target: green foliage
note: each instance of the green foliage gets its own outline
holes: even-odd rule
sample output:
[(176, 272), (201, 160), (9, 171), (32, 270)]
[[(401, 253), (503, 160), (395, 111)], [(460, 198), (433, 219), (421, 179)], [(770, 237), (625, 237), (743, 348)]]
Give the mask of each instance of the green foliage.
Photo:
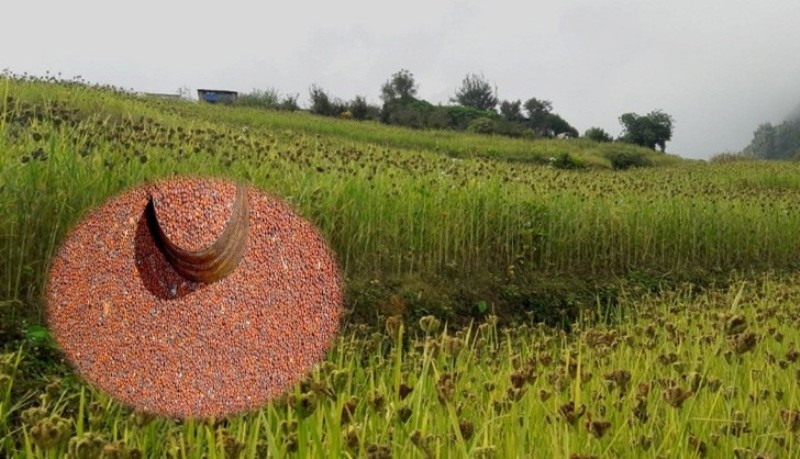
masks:
[(554, 137), (560, 134), (566, 134), (572, 137), (578, 137), (578, 131), (560, 116), (552, 112), (552, 102), (535, 98), (530, 98), (523, 105), (528, 115), (525, 125), (538, 137)]
[(796, 159), (800, 150), (800, 120), (790, 120), (775, 126), (769, 123), (761, 124), (754, 133), (751, 142), (744, 150), (745, 153), (764, 159)]
[(239, 95), (236, 102), (237, 106), (274, 110), (295, 111), (299, 109), (298, 102), (299, 94), (289, 94), (281, 96), (276, 89), (272, 88), (264, 90), (254, 89), (249, 93)]
[(392, 77), (381, 86), (381, 100), (385, 103), (391, 102), (399, 99), (404, 100), (411, 99), (417, 94), (417, 85), (411, 72), (405, 69), (402, 69), (391, 76)]
[(654, 165), (652, 161), (646, 155), (641, 152), (635, 151), (622, 151), (614, 150), (606, 153), (604, 156), (610, 160), (613, 170), (625, 170), (634, 167), (649, 167)]
[(457, 90), (451, 101), (466, 107), (470, 107), (482, 111), (493, 111), (499, 101), (496, 95), (496, 90), (482, 75), (472, 74), (468, 74), (462, 82), (462, 86)]
[(467, 129), (468, 131), (480, 134), (492, 134), (494, 131), (494, 121), (486, 117), (479, 117), (470, 122)]
[[(382, 108), (369, 105), (364, 96), (357, 96), (349, 102), (331, 98), (323, 89), (316, 85), (311, 86), (309, 93), (311, 104), (309, 112), (320, 115), (359, 120), (379, 120), (383, 123), (417, 129), (448, 129), (531, 139), (542, 137), (552, 138), (564, 134), (570, 137), (578, 137), (578, 131), (557, 114), (551, 112), (552, 102), (532, 98), (525, 102), (524, 107), (530, 117), (523, 116), (521, 101), (503, 101), (500, 107), (500, 116), (494, 109), (498, 103), (496, 91), (482, 75), (468, 74), (452, 100), (461, 105), (435, 106), (426, 101), (415, 98), (417, 85), (411, 72), (402, 68), (381, 86)], [(260, 106), (293, 110), (297, 109), (296, 97), (287, 99), (279, 103), (277, 91), (271, 90), (245, 97), (243, 106)]]
[(311, 102), (310, 112), (319, 115), (336, 117), (349, 110), (348, 109), (347, 103), (337, 98), (332, 100), (323, 89), (314, 84), (309, 90), (309, 94)]
[[(525, 127), (523, 123), (509, 121), (502, 119), (493, 119), (494, 124), (493, 133), (509, 137), (525, 137)], [(530, 140), (534, 137), (531, 130)]]
[(574, 138), (579, 136), (579, 132), (559, 115), (552, 113), (548, 113), (542, 117), (538, 124), (533, 125), (533, 127), (541, 132), (546, 132), (548, 137), (557, 136), (561, 134), (566, 134), (570, 137)]
[(620, 116), (619, 120), (624, 129), (620, 141), (634, 144), (653, 149), (657, 146), (664, 152), (666, 142), (670, 140), (673, 134), (674, 122), (673, 118), (669, 115), (659, 110), (655, 110), (646, 115), (642, 116), (635, 113), (626, 113)]
[(498, 103), (495, 91), (482, 75), (468, 74), (452, 100), (461, 105), (443, 106), (435, 107), (429, 103), (415, 98), (416, 85), (410, 72), (401, 70), (382, 86), (381, 97), (384, 103), (381, 113), (381, 121), (388, 124), (417, 128), (466, 130), (471, 132), (485, 134), (499, 134), (511, 137), (554, 137), (560, 134), (567, 134), (572, 137), (578, 137), (578, 131), (557, 114), (551, 113), (552, 105), (549, 101), (542, 101), (534, 98), (527, 100), (524, 106), (529, 115), (527, 119), (522, 113), (523, 104), (518, 100), (514, 102), (504, 101), (500, 107), (501, 115), (494, 111)]
[(385, 103), (381, 112), (381, 118), (384, 123), (419, 129), (427, 127), (427, 121), (428, 117), (434, 110), (434, 106), (427, 102), (411, 98), (398, 99)]
[(432, 129), (448, 129), (452, 128), (453, 124), (453, 120), (448, 109), (444, 107), (438, 106), (432, 111), (428, 117), (428, 127)]
[(535, 121), (540, 117), (550, 113), (552, 110), (552, 104), (550, 101), (537, 99), (538, 98), (530, 98), (523, 105), (527, 113), (530, 120)]
[(269, 109), (275, 109), (279, 107), (280, 103), (280, 97), (278, 91), (272, 88), (264, 90), (254, 89), (249, 93), (239, 95), (236, 102), (236, 105), (250, 107)]
[(579, 169), (583, 169), (585, 165), (573, 158), (569, 153), (563, 152), (556, 157), (551, 159), (552, 166), (558, 169), (573, 170)]
[(313, 83), (309, 90), (309, 95), (311, 103), (310, 110), (312, 113), (325, 116), (335, 116), (333, 105), (327, 93), (320, 87)]
[(593, 127), (586, 130), (584, 136), (586, 138), (598, 142), (612, 142), (613, 140), (612, 136), (607, 133), (606, 131), (601, 128), (597, 127)]
[(25, 336), (31, 343), (41, 345), (48, 345), (53, 343), (52, 338), (47, 328), (41, 326), (35, 325), (30, 325), (25, 331)]
[(521, 103), (520, 99), (515, 101), (502, 101), (500, 105), (500, 113), (503, 119), (509, 122), (522, 123), (525, 119), (524, 115), (522, 114)]
[(369, 104), (364, 96), (356, 96), (347, 106), (349, 111), (354, 119), (363, 121), (364, 120), (374, 120), (380, 118), (380, 108)]
[(384, 104), (381, 116), (382, 121), (386, 123), (418, 129), (424, 128), (441, 129), (470, 130), (470, 132), (489, 134), (494, 132), (494, 125), (483, 121), (475, 125), (475, 130), (469, 129), (472, 123), (481, 118), (487, 119), (493, 123), (500, 119), (494, 111), (484, 111), (462, 106), (435, 106), (424, 100), (410, 99), (398, 99)]
[(776, 146), (776, 128), (770, 123), (762, 123), (754, 133), (752, 141), (745, 150), (752, 153), (753, 155), (767, 159), (780, 157), (779, 156)]
[(295, 111), (299, 110), (298, 100), (299, 98), (299, 94), (287, 94), (282, 97), (278, 106), (278, 110), (291, 111)]
[(498, 116), (495, 112), (479, 110), (471, 107), (461, 106), (449, 106), (444, 108), (449, 115), (451, 122), (450, 128), (458, 130), (466, 130), (476, 119), (483, 118), (493, 120), (498, 119)]

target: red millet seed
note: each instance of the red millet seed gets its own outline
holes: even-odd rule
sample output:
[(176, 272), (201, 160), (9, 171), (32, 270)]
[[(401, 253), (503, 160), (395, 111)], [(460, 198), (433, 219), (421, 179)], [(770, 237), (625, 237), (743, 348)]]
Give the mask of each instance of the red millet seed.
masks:
[[(212, 179), (172, 179), (134, 189), (115, 197), (87, 216), (69, 235), (53, 261), (46, 291), (48, 323), (71, 364), (88, 380), (122, 402), (141, 410), (174, 417), (221, 417), (256, 408), (284, 393), (324, 356), (338, 330), (343, 298), (340, 273), (336, 260), (319, 233), (279, 199), (249, 188), (250, 228), (243, 259), (231, 275), (210, 285), (190, 282), (178, 275), (155, 245), (143, 216), (150, 195), (157, 196), (171, 209), (163, 224), (169, 227), (170, 239), (200, 249), (216, 240), (230, 215), (235, 185)], [(181, 214), (198, 199), (203, 207), (189, 216)]]
[(186, 250), (194, 251), (202, 249), (212, 244), (221, 234), (232, 213), (235, 184), (207, 179), (190, 179), (180, 178), (171, 180), (166, 191), (159, 186), (153, 186), (151, 191), (157, 210), (160, 225), (172, 242)]

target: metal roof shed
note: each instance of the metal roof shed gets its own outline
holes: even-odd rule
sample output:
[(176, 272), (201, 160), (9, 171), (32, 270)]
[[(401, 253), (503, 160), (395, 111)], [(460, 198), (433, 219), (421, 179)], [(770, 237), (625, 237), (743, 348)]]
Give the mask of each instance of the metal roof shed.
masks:
[(238, 92), (234, 91), (225, 90), (197, 89), (198, 96), (200, 100), (210, 103), (216, 103), (231, 104), (235, 103), (238, 97)]

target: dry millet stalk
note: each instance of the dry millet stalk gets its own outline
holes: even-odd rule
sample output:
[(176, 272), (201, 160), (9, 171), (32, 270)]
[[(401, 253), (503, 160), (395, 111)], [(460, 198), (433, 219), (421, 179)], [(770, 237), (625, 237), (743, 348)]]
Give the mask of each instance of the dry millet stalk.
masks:
[(231, 274), (213, 283), (194, 282), (179, 275), (156, 244), (144, 211), (151, 198), (159, 204), (159, 221), (172, 242), (190, 251), (207, 247), (221, 235), (232, 212), (236, 186), (220, 180), (180, 178), (149, 184), (116, 196), (86, 217), (69, 235), (53, 261), (46, 291), (48, 324), (70, 363), (89, 381), (122, 402), (143, 411), (174, 417), (222, 417), (259, 407), (283, 394), (324, 356), (339, 328), (343, 298), (340, 271), (333, 255), (318, 231), (277, 198), (248, 187), (249, 229), (243, 257)]

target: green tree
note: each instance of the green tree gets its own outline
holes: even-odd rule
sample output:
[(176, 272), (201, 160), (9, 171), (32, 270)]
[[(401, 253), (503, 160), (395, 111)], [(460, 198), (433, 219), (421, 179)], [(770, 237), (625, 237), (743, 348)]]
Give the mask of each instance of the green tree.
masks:
[(500, 104), (500, 113), (503, 119), (510, 122), (522, 122), (525, 118), (523, 114), (521, 109), (522, 105), (520, 99), (515, 101), (502, 101)]
[(288, 94), (284, 95), (279, 104), (278, 107), (279, 110), (291, 111), (295, 111), (299, 110), (298, 99), (300, 95), (296, 93), (294, 94)]
[(535, 135), (549, 137), (556, 134), (549, 128), (547, 120), (552, 109), (552, 104), (550, 101), (542, 100), (535, 98), (529, 98), (523, 105), (524, 108), (528, 115), (527, 124)]
[(758, 129), (754, 132), (752, 141), (746, 150), (758, 157), (768, 159), (773, 159), (777, 157), (776, 150), (776, 129), (770, 122), (759, 125)]
[(800, 153), (800, 120), (790, 120), (774, 126), (770, 123), (761, 124), (754, 133), (752, 141), (744, 150), (744, 152), (763, 159), (798, 159), (798, 153)]
[(338, 116), (348, 109), (347, 103), (339, 98), (332, 98), (328, 96), (327, 92), (315, 84), (312, 84), (309, 93), (311, 104), (310, 111), (315, 114), (326, 116)]
[(419, 128), (425, 127), (427, 114), (429, 110), (428, 103), (416, 99), (417, 85), (411, 72), (402, 68), (381, 86), (381, 98), (383, 105), (380, 114), (381, 121), (390, 124), (397, 124), (410, 127)]
[(526, 101), (523, 106), (528, 114), (530, 120), (542, 118), (548, 114), (552, 111), (552, 104), (550, 101), (537, 99), (538, 98), (531, 98)]
[(312, 113), (327, 116), (333, 116), (333, 105), (327, 93), (320, 87), (313, 83), (309, 90), (309, 94), (311, 102), (310, 110)]
[(576, 137), (579, 135), (578, 131), (559, 115), (551, 112), (553, 107), (550, 101), (534, 98), (530, 98), (522, 105), (528, 115), (526, 124), (536, 136), (552, 137), (561, 134), (568, 134), (572, 137)]
[(549, 113), (544, 118), (541, 124), (544, 128), (548, 136), (557, 136), (561, 134), (566, 134), (570, 137), (574, 138), (579, 136), (579, 132), (564, 119), (560, 115), (553, 113)]
[(674, 122), (673, 118), (669, 115), (659, 110), (655, 110), (646, 115), (639, 115), (635, 113), (626, 113), (620, 116), (619, 120), (623, 127), (623, 133), (620, 138), (621, 141), (638, 145), (653, 149), (657, 146), (664, 152), (666, 142), (670, 140), (673, 134)]
[(362, 120), (366, 119), (369, 114), (370, 108), (365, 97), (361, 96), (357, 96), (348, 104), (348, 110), (352, 115), (354, 119), (358, 120)]
[(584, 137), (591, 140), (599, 142), (613, 142), (613, 137), (601, 128), (597, 127), (591, 127), (585, 131)]
[(404, 100), (413, 99), (417, 92), (417, 85), (411, 72), (404, 68), (392, 75), (392, 76), (381, 88), (381, 99), (385, 104), (399, 99)]
[(462, 80), (462, 85), (450, 100), (463, 106), (469, 107), (485, 111), (494, 110), (499, 101), (496, 95), (496, 89), (485, 79), (483, 75), (469, 74)]

